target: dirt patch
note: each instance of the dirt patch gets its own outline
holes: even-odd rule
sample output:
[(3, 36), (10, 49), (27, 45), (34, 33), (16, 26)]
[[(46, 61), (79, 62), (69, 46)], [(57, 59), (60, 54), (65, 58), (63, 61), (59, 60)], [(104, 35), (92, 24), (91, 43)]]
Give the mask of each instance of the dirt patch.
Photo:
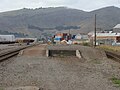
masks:
[(23, 51), (22, 55), (25, 56), (45, 56), (46, 52), (46, 45), (36, 45), (38, 46), (28, 48)]

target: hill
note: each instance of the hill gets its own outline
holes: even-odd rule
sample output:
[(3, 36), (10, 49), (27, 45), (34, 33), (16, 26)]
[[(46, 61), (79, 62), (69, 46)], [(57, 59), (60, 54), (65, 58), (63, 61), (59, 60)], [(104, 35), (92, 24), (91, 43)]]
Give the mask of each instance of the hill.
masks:
[(112, 29), (116, 24), (120, 23), (120, 16), (119, 18), (120, 12), (120, 8), (111, 6), (112, 7), (107, 7), (96, 10), (89, 12), (84, 11), (76, 9), (74, 9), (63, 7), (57, 7), (41, 8), (31, 9), (23, 8), (23, 9), (6, 12), (0, 13), (0, 32), (5, 32), (14, 34), (15, 33), (20, 34), (23, 36), (27, 36), (40, 37), (41, 35), (45, 35), (47, 36), (56, 32), (57, 31), (67, 31), (67, 29), (65, 28), (71, 29), (71, 33), (79, 33), (79, 32), (83, 33), (87, 33), (94, 30), (94, 15), (96, 12), (97, 16), (97, 28), (102, 29)]

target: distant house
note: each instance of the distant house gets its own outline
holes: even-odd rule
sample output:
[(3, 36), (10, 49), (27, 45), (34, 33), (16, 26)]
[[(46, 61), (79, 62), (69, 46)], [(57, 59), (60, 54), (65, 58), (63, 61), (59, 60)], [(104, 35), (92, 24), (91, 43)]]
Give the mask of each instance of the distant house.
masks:
[(76, 35), (75, 38), (74, 40), (73, 38), (73, 44), (79, 44), (88, 43), (89, 42), (88, 39), (88, 35), (84, 34), (80, 34), (80, 33)]
[(75, 39), (81, 39), (82, 37), (82, 35), (81, 34), (77, 34), (75, 37)]
[(84, 34), (80, 34), (80, 33), (76, 35), (75, 38), (76, 39), (80, 39), (84, 40), (88, 39), (88, 35)]

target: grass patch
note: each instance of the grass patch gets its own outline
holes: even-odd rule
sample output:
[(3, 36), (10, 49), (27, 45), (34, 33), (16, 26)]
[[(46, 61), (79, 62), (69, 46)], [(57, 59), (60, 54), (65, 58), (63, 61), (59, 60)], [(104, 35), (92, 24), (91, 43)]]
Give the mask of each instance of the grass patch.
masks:
[(84, 46), (90, 46), (90, 43), (84, 42), (81, 44)]
[(4, 89), (0, 87), (0, 90), (4, 90)]
[(116, 78), (117, 77), (112, 77), (111, 80), (114, 84), (120, 87), (120, 79)]
[(120, 46), (114, 46), (106, 45), (102, 45), (97, 47), (105, 50), (108, 50), (118, 52), (120, 52)]

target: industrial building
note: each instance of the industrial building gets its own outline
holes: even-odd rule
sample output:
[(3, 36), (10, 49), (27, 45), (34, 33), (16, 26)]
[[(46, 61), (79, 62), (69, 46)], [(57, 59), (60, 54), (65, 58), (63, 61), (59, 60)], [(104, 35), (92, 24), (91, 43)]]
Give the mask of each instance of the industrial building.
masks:
[[(97, 31), (96, 36), (96, 44), (99, 45), (103, 44), (106, 45), (120, 45), (120, 33), (112, 32), (114, 31), (108, 31), (110, 32), (106, 32), (98, 33)], [(94, 35), (95, 37), (94, 33), (88, 33), (89, 38), (90, 42), (93, 42), (94, 44)]]

